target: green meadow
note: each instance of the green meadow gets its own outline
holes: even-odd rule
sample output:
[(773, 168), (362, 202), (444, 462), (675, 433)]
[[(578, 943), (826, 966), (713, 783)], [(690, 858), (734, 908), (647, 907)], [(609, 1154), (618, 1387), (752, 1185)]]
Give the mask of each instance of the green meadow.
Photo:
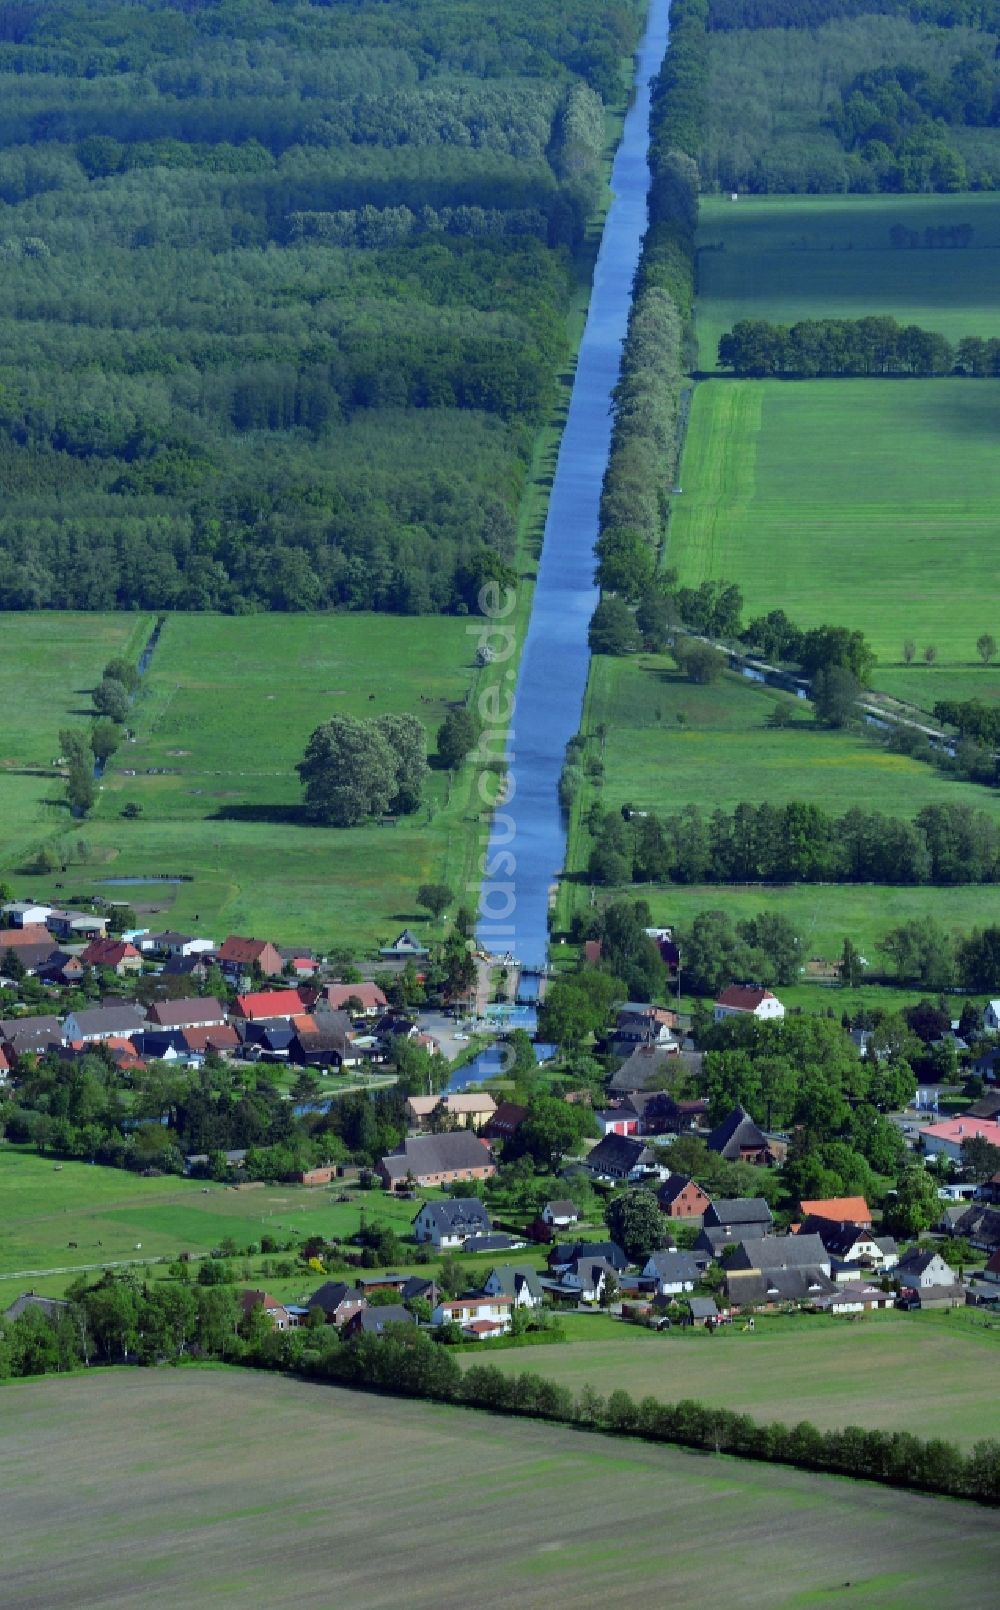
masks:
[(741, 584), (747, 618), (780, 606), (802, 627), (839, 623), (863, 630), (885, 668), (900, 665), (904, 640), (914, 639), (919, 654), (930, 644), (945, 668), (970, 666), (979, 634), (996, 628), (1000, 579), (995, 562), (996, 509), (1000, 500), (1000, 384), (992, 381), (945, 380), (709, 381), (696, 387), (681, 476), (683, 494), (674, 499), (666, 556), (686, 585), (721, 578)]
[[(0, 1308), (5, 1307), (4, 1290), (15, 1296), (18, 1286), (8, 1278), (23, 1271), (38, 1273), (130, 1259), (175, 1258), (181, 1250), (203, 1255), (231, 1236), (241, 1248), (269, 1234), (279, 1240), (312, 1234), (342, 1238), (357, 1231), (363, 1212), (407, 1234), (417, 1208), (379, 1192), (350, 1192), (348, 1202), (337, 1201), (345, 1191), (341, 1181), (330, 1187), (260, 1186), (238, 1189), (223, 1184), (172, 1177), (146, 1178), (114, 1169), (72, 1162), (59, 1164), (28, 1151), (5, 1146), (0, 1149)], [(71, 1276), (52, 1276), (52, 1288), (62, 1289)]]
[[(25, 893), (51, 892), (53, 879), (25, 876), (20, 869), (27, 848), (49, 840), (69, 861), (59, 877), (62, 899), (102, 891), (102, 878), (171, 875), (191, 880), (175, 885), (102, 892), (130, 898), (143, 911), (218, 937), (234, 930), (318, 944), (372, 945), (418, 916), (414, 895), (421, 881), (448, 881), (460, 894), (476, 863), (479, 830), (471, 766), (457, 778), (432, 770), (419, 812), (397, 824), (334, 831), (302, 822), (296, 764), (314, 727), (337, 713), (361, 717), (409, 711), (424, 724), (430, 751), (445, 711), (497, 673), (474, 668), (476, 637), (460, 619), (275, 614), (244, 617), (169, 616), (133, 711), (134, 740), (123, 744), (109, 765), (94, 812), (84, 825), (70, 822), (59, 777), (47, 772), (34, 778), (23, 800), (0, 777), (5, 807), (4, 863)], [(15, 627), (35, 645), (26, 667), (13, 653), (5, 663), (9, 692), (3, 711), (16, 707), (25, 732), (21, 753), (35, 765), (47, 767), (57, 749), (56, 732), (67, 716), (86, 716), (89, 692), (110, 652), (125, 645), (137, 652), (144, 635), (131, 616), (60, 616), (14, 617)], [(80, 647), (67, 666), (60, 647), (69, 630)], [(85, 862), (72, 849), (82, 837), (90, 850)], [(134, 821), (120, 814), (130, 802), (142, 809)], [(25, 689), (29, 718), (17, 706), (16, 691)], [(6, 713), (0, 717), (4, 753), (9, 746)]]
[[(990, 790), (953, 780), (922, 762), (887, 752), (860, 733), (833, 732), (814, 724), (808, 704), (728, 672), (709, 686), (695, 686), (681, 676), (667, 656), (639, 655), (628, 658), (595, 657), (592, 661), (581, 731), (593, 735), (603, 729), (604, 782), (598, 793), (586, 784), (572, 812), (567, 866), (572, 875), (585, 871), (591, 841), (583, 818), (597, 797), (606, 810), (626, 804), (666, 815), (696, 804), (708, 815), (717, 807), (728, 811), (741, 802), (806, 800), (833, 812), (845, 812), (858, 803), (893, 814), (912, 815), (931, 802), (960, 801), (998, 815), (1000, 802)], [(648, 900), (656, 923), (683, 926), (701, 909), (726, 909), (735, 920), (766, 910), (780, 911), (796, 924), (811, 957), (837, 957), (846, 934), (877, 964), (877, 943), (891, 927), (931, 911), (945, 926), (964, 931), (994, 918), (996, 889), (971, 885), (949, 888), (878, 888), (862, 885), (740, 886), (643, 886), (631, 891)], [(561, 887), (560, 927), (590, 900), (589, 888), (571, 876)], [(767, 723), (777, 705), (786, 705), (794, 716), (791, 726), (773, 729)], [(800, 1004), (826, 1008), (830, 992), (815, 1000), (806, 985)]]
[[(719, 338), (739, 319), (756, 318), (789, 325), (805, 319), (859, 317), (882, 314), (941, 333), (954, 342), (965, 336), (1000, 336), (995, 284), (1000, 266), (1000, 197), (988, 193), (952, 195), (741, 195), (735, 204), (728, 196), (703, 196), (700, 207), (697, 326), (700, 369), (715, 370)], [(889, 230), (896, 224), (923, 235), (924, 229), (967, 225), (975, 231), (970, 246), (963, 249), (900, 249), (890, 246)]]

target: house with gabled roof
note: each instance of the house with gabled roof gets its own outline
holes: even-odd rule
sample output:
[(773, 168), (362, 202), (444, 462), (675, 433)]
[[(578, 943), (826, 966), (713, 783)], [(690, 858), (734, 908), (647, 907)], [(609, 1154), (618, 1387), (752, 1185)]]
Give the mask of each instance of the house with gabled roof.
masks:
[(738, 1105), (707, 1137), (707, 1147), (727, 1161), (740, 1161), (759, 1166), (770, 1166), (783, 1161), (787, 1148), (785, 1144), (767, 1136), (754, 1121), (744, 1107)]
[(323, 1312), (326, 1322), (339, 1328), (357, 1313), (367, 1307), (367, 1298), (361, 1290), (342, 1281), (327, 1281), (316, 1290), (308, 1300), (307, 1307), (319, 1309)]
[(741, 1240), (726, 1264), (729, 1269), (752, 1269), (767, 1273), (788, 1269), (818, 1269), (829, 1279), (831, 1272), (831, 1258), (819, 1235), (801, 1234), (788, 1236), (768, 1235)]
[(669, 1047), (656, 1045), (640, 1044), (634, 1048), (623, 1063), (612, 1075), (607, 1085), (608, 1095), (613, 1096), (626, 1095), (655, 1088), (661, 1080), (665, 1080), (678, 1066), (675, 1059), (679, 1048), (675, 1044)]
[(826, 1199), (801, 1200), (800, 1210), (803, 1217), (822, 1218), (839, 1224), (850, 1223), (863, 1228), (870, 1228), (872, 1223), (871, 1210), (864, 1196), (846, 1196)]
[(302, 1015), (307, 1011), (301, 991), (293, 989), (278, 989), (237, 995), (231, 1016), (250, 1022), (265, 1021), (282, 1019), (287, 1021)]
[(889, 1271), (898, 1263), (898, 1250), (894, 1239), (890, 1237), (876, 1237), (870, 1229), (848, 1222), (838, 1224), (821, 1217), (810, 1216), (803, 1220), (797, 1233), (801, 1235), (818, 1235), (831, 1258), (831, 1273), (836, 1280), (856, 1280), (861, 1270)]
[(701, 1186), (691, 1178), (678, 1173), (669, 1176), (657, 1189), (657, 1197), (661, 1210), (671, 1219), (687, 1219), (703, 1222), (705, 1213), (711, 1207), (711, 1199)]
[(115, 1037), (128, 1038), (142, 1030), (146, 1020), (146, 1008), (139, 1003), (111, 1000), (106, 1000), (93, 1009), (79, 1009), (68, 1013), (63, 1024), (63, 1032), (68, 1042), (79, 1041), (87, 1043), (95, 1043)]
[(532, 1309), (542, 1306), (544, 1293), (538, 1272), (529, 1265), (495, 1265), (483, 1283), (483, 1293), (492, 1296), (502, 1296), (510, 1298), (514, 1307)]
[(482, 1138), (490, 1141), (503, 1142), (512, 1138), (526, 1119), (528, 1110), (526, 1106), (501, 1100), (492, 1116), (488, 1119), (481, 1132)]
[(217, 999), (209, 997), (191, 997), (152, 1002), (147, 1008), (146, 1021), (151, 1027), (161, 1029), (183, 1029), (206, 1028), (224, 1025), (227, 1021), (227, 1010)]
[(763, 1197), (730, 1199), (720, 1198), (713, 1201), (704, 1214), (704, 1228), (724, 1228), (744, 1237), (769, 1234), (773, 1226), (773, 1217), (767, 1201)]
[(110, 971), (121, 977), (142, 972), (143, 962), (139, 950), (132, 944), (122, 939), (101, 938), (90, 941), (81, 953), (80, 960), (85, 967)]
[(584, 1162), (585, 1169), (594, 1177), (619, 1181), (640, 1179), (659, 1170), (655, 1152), (639, 1138), (609, 1132), (589, 1152)]
[(714, 1001), (713, 1018), (717, 1023), (733, 1016), (751, 1016), (760, 1021), (781, 1021), (785, 1014), (784, 1006), (771, 990), (733, 985), (722, 992)]
[(422, 944), (418, 938), (408, 929), (404, 929), (392, 944), (381, 948), (379, 953), (384, 959), (408, 960), (419, 960), (428, 958), (430, 954), (428, 947)]
[(578, 1241), (554, 1244), (546, 1257), (549, 1269), (555, 1273), (561, 1273), (577, 1261), (588, 1258), (599, 1259), (609, 1264), (617, 1274), (627, 1269), (627, 1260), (623, 1249), (612, 1241), (596, 1242)]
[(641, 1271), (641, 1280), (659, 1296), (673, 1296), (692, 1291), (699, 1278), (699, 1274), (695, 1261), (689, 1254), (675, 1250), (659, 1250), (650, 1254)]
[(458, 1324), (465, 1335), (474, 1340), (488, 1340), (510, 1332), (513, 1298), (502, 1294), (493, 1295), (483, 1292), (462, 1297), (440, 1300), (431, 1313), (434, 1325)]
[(215, 959), (224, 974), (228, 979), (238, 979), (257, 970), (265, 977), (278, 977), (283, 970), (283, 960), (277, 947), (270, 942), (230, 935), (224, 942)]
[(471, 1131), (463, 1129), (444, 1134), (407, 1137), (395, 1151), (381, 1159), (378, 1171), (388, 1189), (394, 1190), (405, 1188), (409, 1181), (418, 1186), (446, 1185), (458, 1180), (491, 1178), (496, 1173), (496, 1165), (488, 1146)]
[(414, 1325), (417, 1321), (407, 1308), (401, 1304), (388, 1304), (376, 1307), (366, 1307), (357, 1311), (345, 1321), (341, 1334), (348, 1339), (358, 1335), (368, 1335), (383, 1336), (390, 1327), (398, 1325)]
[(488, 1234), (492, 1227), (490, 1217), (483, 1203), (475, 1198), (457, 1197), (451, 1200), (427, 1202), (422, 1205), (412, 1222), (412, 1232), (418, 1243), (428, 1243), (443, 1250), (461, 1247), (469, 1237)]
[(321, 987), (313, 1009), (319, 1009), (321, 1001), (332, 1010), (349, 1010), (356, 1014), (374, 1018), (388, 1009), (388, 1001), (380, 987), (374, 982), (328, 983)]
[(574, 1203), (568, 1199), (551, 1200), (544, 1204), (540, 1216), (543, 1223), (547, 1226), (554, 1229), (564, 1229), (578, 1222), (579, 1218), (579, 1211)]

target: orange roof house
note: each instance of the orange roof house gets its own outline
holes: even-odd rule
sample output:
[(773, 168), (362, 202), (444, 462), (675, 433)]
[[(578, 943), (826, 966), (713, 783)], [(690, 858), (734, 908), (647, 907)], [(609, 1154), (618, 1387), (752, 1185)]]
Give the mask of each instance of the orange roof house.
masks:
[(839, 1223), (848, 1223), (870, 1229), (872, 1221), (871, 1211), (864, 1197), (858, 1196), (811, 1200), (801, 1200), (800, 1207), (803, 1217), (815, 1217)]

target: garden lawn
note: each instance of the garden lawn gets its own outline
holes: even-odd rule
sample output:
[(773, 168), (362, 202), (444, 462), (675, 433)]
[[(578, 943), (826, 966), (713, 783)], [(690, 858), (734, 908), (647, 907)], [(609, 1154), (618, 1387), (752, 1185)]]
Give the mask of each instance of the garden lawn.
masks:
[[(994, 193), (951, 195), (741, 195), (735, 204), (727, 196), (706, 196), (701, 200), (699, 229), (698, 364), (706, 372), (716, 368), (718, 341), (741, 318), (791, 325), (801, 320), (891, 315), (899, 321), (942, 333), (953, 342), (967, 336), (1000, 335), (995, 289), (1000, 263), (1000, 199)], [(888, 233), (895, 224), (922, 234), (927, 227), (971, 225), (973, 241), (966, 249), (893, 249)]]
[[(755, 1334), (744, 1334), (737, 1323), (710, 1336), (703, 1330), (657, 1334), (642, 1332), (639, 1345), (624, 1325), (619, 1339), (549, 1346), (531, 1367), (576, 1392), (587, 1383), (604, 1395), (621, 1388), (638, 1400), (648, 1393), (666, 1402), (687, 1398), (789, 1425), (805, 1419), (824, 1429), (855, 1425), (909, 1431), (919, 1436), (947, 1438), (967, 1448), (983, 1437), (1000, 1437), (1000, 1410), (990, 1386), (1000, 1364), (1000, 1325), (938, 1313), (915, 1315), (889, 1313), (865, 1316), (861, 1322), (803, 1314), (790, 1319), (757, 1317)], [(506, 1374), (526, 1367), (515, 1352), (498, 1352), (494, 1361)]]
[(841, 1601), (848, 1580), (851, 1606), (904, 1610), (955, 1603), (972, 1610), (994, 1605), (1000, 1553), (993, 1517), (984, 1509), (788, 1470), (275, 1377), (220, 1370), (114, 1372), (4, 1386), (0, 1457), (18, 1475), (5, 1504), (5, 1610), (33, 1610), (40, 1604), (108, 1605), (126, 1598), (152, 1610), (202, 1610), (202, 1606), (328, 1605), (334, 1579), (337, 1610), (382, 1610), (404, 1603), (416, 1610), (458, 1610), (468, 1606), (590, 1610), (641, 1602), (775, 1609)]
[(946, 378), (937, 380), (709, 381), (696, 387), (681, 476), (684, 494), (674, 499), (666, 556), (685, 585), (716, 578), (739, 583), (745, 596), (745, 619), (780, 606), (802, 627), (835, 624), (862, 629), (882, 663), (899, 663), (905, 639), (934, 647), (943, 665), (969, 666), (979, 634), (996, 628), (1000, 582), (995, 562), (996, 510), (1000, 497), (1000, 456), (994, 449), (1000, 426), (1000, 382)]

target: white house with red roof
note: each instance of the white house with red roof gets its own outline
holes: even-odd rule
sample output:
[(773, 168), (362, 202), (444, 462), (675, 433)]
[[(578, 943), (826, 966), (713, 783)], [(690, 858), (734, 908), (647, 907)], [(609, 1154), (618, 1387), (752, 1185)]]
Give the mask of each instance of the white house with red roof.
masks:
[(962, 1144), (971, 1139), (983, 1139), (993, 1146), (1000, 1147), (1000, 1122), (976, 1119), (965, 1115), (954, 1119), (947, 1120), (922, 1128), (919, 1133), (925, 1155), (929, 1157), (942, 1155), (954, 1161), (960, 1161)]
[(732, 985), (722, 992), (714, 1004), (714, 1021), (720, 1022), (730, 1017), (748, 1015), (762, 1021), (776, 1021), (784, 1018), (785, 1007), (771, 990)]
[(484, 1292), (439, 1302), (432, 1312), (432, 1322), (436, 1325), (456, 1323), (470, 1339), (487, 1340), (508, 1333), (511, 1327), (512, 1297), (504, 1295), (493, 1295)]

